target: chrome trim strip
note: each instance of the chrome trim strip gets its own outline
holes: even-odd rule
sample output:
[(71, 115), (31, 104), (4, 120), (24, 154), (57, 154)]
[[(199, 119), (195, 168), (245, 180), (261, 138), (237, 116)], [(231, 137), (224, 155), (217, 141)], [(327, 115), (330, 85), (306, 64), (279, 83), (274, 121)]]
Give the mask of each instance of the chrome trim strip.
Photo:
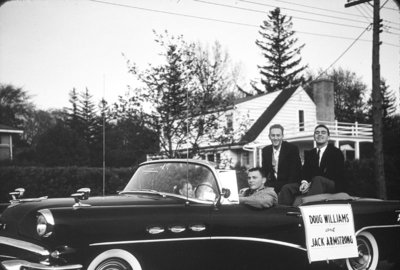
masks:
[(358, 230), (355, 234), (357, 235), (361, 232), (365, 230), (372, 229), (390, 228), (394, 228), (399, 227), (400, 229), (400, 224), (398, 225), (383, 225), (367, 226), (362, 228)]
[(0, 244), (1, 244), (24, 250), (43, 256), (49, 256), (50, 252), (43, 247), (34, 244), (29, 242), (15, 239), (11, 238), (5, 237), (0, 236)]
[(142, 240), (122, 241), (111, 242), (107, 242), (93, 243), (88, 246), (99, 246), (110, 245), (127, 244), (146, 243), (165, 242), (185, 241), (198, 240), (210, 240), (210, 237), (194, 237), (192, 238), (174, 238), (162, 239)]
[(107, 245), (128, 244), (147, 243), (164, 242), (188, 241), (197, 240), (229, 240), (250, 241), (257, 242), (268, 243), (285, 246), (302, 250), (307, 252), (307, 249), (299, 245), (291, 243), (275, 240), (259, 238), (247, 237), (242, 237), (222, 236), (215, 236), (211, 237), (204, 237), (182, 238), (171, 238), (165, 239), (143, 240), (122, 241), (110, 242), (91, 243), (90, 246), (103, 246)]
[(290, 247), (298, 249), (305, 251), (307, 251), (307, 249), (299, 245), (291, 243), (280, 241), (276, 240), (259, 238), (249, 237), (236, 237), (223, 236), (219, 237), (211, 237), (212, 240), (234, 240), (249, 241), (265, 243), (269, 243), (279, 245)]
[(82, 265), (78, 264), (73, 265), (53, 266), (49, 266), (37, 263), (33, 263), (23, 260), (8, 260), (0, 263), (6, 270), (19, 270), (24, 267), (25, 268), (39, 270), (77, 270), (82, 268)]

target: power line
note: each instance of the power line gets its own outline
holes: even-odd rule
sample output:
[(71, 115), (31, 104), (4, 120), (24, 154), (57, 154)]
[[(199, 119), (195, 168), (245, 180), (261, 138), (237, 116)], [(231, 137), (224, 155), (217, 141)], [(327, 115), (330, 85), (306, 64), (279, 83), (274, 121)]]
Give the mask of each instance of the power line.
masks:
[[(255, 28), (259, 28), (259, 25), (250, 24), (237, 22), (204, 17), (197, 16), (180, 13), (166, 11), (141, 7), (122, 4), (113, 3), (105, 1), (99, 0), (89, 0), (89, 1), (97, 3), (115, 6), (126, 8), (136, 9), (145, 11), (158, 13), (170, 15), (196, 19), (208, 21), (212, 21), (221, 23), (237, 25), (242, 26)], [(339, 36), (329, 35), (327, 34), (308, 32), (294, 30), (298, 33), (309, 35), (324, 37), (340, 39), (347, 40), (353, 40), (353, 38)], [(359, 41), (367, 42), (371, 42), (371, 40), (359, 39)], [(387, 45), (397, 47), (399, 46), (391, 44), (383, 43)]]
[(316, 80), (324, 74), (334, 65), (347, 53), (350, 49), (361, 37), (366, 31), (371, 29), (372, 24), (369, 24), (356, 39), (342, 52), (336, 60), (317, 76), (315, 80)]
[[(309, 14), (313, 15), (318, 16), (328, 17), (341, 20), (345, 20), (355, 22), (364, 23), (363, 21), (357, 20), (352, 19), (348, 18), (341, 17), (329, 15), (318, 13), (302, 10), (288, 8), (284, 7), (279, 7), (282, 9), (289, 10), (297, 12)], [(255, 4), (255, 3), (261, 5), (273, 7), (277, 7), (275, 5), (271, 5), (254, 2), (244, 0), (240, 0), (238, 1), (245, 2)], [(286, 1), (280, 0), (275, 0), (273, 1), (282, 2), (287, 4), (291, 4), (291, 3)], [(316, 9), (322, 10), (326, 10), (328, 9), (317, 8)], [(298, 4), (297, 5), (303, 6), (305, 5)]]
[[(307, 5), (302, 4), (294, 3), (288, 1), (280, 0), (271, 0), (274, 1), (281, 2), (290, 5), (292, 5), (304, 7), (306, 8), (319, 10), (329, 12), (343, 15), (357, 17), (361, 18), (365, 18), (365, 15), (361, 15), (343, 12), (330, 9), (329, 9)], [(385, 20), (385, 21), (400, 25), (400, 23), (393, 22), (388, 20)], [(351, 20), (351, 19), (346, 18), (342, 18), (344, 19)], [(247, 1), (240, 0), (239, 1), (245, 2)], [(396, 9), (392, 9), (397, 11), (399, 11)], [(370, 15), (371, 19), (373, 18)], [(298, 12), (303, 12), (301, 11), (300, 11)], [(259, 4), (261, 4), (260, 2)], [(386, 8), (385, 6), (384, 8)], [(323, 16), (325, 16), (324, 14)], [(327, 16), (329, 16), (328, 14)]]
[[(255, 12), (264, 14), (268, 14), (268, 12), (241, 7), (233, 6), (225, 4), (216, 3), (203, 0), (194, 0), (194, 1), (206, 4), (223, 7), (241, 10), (252, 12)], [(342, 26), (357, 28), (364, 29), (364, 27), (351, 25), (335, 23), (333, 22), (329, 22), (318, 20), (293, 16), (290, 16), (293, 18), (311, 21), (314, 21), (322, 23), (337, 25)], [(242, 0), (239, 1), (251, 3), (257, 3), (255, 4), (270, 6), (270, 5), (253, 2)], [(383, 32), (390, 34), (395, 35), (398, 33), (394, 33), (387, 30)], [(309, 13), (311, 14), (321, 16), (325, 16), (323, 15), (313, 13)], [(396, 28), (391, 27), (395, 30)], [(358, 21), (356, 22), (360, 22), (362, 21)], [(370, 21), (367, 22), (370, 23)], [(307, 13), (309, 12), (304, 12)], [(351, 20), (354, 21), (356, 20)]]
[(210, 18), (191, 15), (180, 13), (166, 11), (147, 8), (141, 7), (122, 4), (113, 3), (99, 0), (87, 0), (89, 1), (104, 4), (122, 7), (141, 10), (151, 12), (160, 13), (164, 14), (177, 16), (189, 18), (193, 18), (202, 20), (219, 22), (223, 23), (234, 24), (244, 26), (254, 27), (255, 25), (230, 21), (223, 20)]
[(306, 5), (302, 4), (294, 3), (282, 0), (274, 0), (274, 1), (286, 3), (286, 4), (300, 6), (308, 8), (313, 9), (330, 12), (339, 14), (351, 16), (356, 17), (363, 17), (363, 16), (355, 14), (342, 12), (330, 9), (323, 8)]
[[(260, 13), (267, 14), (269, 14), (266, 12), (247, 8), (239, 7), (223, 4), (219, 4), (217, 3), (200, 0), (196, 0), (194, 1), (217, 6), (218, 6), (241, 10)], [(305, 18), (296, 16), (292, 16), (290, 17), (302, 20), (317, 22), (322, 23), (335, 25), (340, 26), (356, 28), (364, 29), (364, 27), (346, 24), (337, 23), (324, 21), (315, 19)], [(254, 2), (242, 0), (239, 1), (251, 3), (264, 6), (273, 6), (271, 5), (263, 4), (255, 2)], [(285, 9), (287, 8), (283, 8), (281, 9)], [(323, 15), (318, 15), (321, 16)], [(361, 21), (356, 21), (359, 22)]]
[(361, 9), (359, 5), (356, 5), (355, 7), (360, 14), (362, 14), (363, 17), (364, 15), (364, 18), (369, 22), (367, 23), (371, 23), (372, 19), (372, 18), (363, 12), (365, 11)]
[[(304, 13), (313, 15), (317, 16), (328, 17), (337, 19), (350, 21), (355, 22), (364, 23), (363, 21), (340, 17), (328, 15), (325, 15), (313, 12), (309, 12), (307, 11), (288, 8), (282, 7), (280, 7), (281, 9)], [(313, 19), (295, 16), (290, 16), (297, 19), (312, 21), (323, 23), (332, 24), (349, 27), (359, 28), (363, 29), (363, 27), (356, 26), (352, 25), (337, 23), (329, 22)], [(274, 5), (272, 5), (245, 0), (238, 0), (241, 2), (249, 3), (251, 4), (264, 6), (273, 7), (277, 7)], [(248, 9), (237, 7), (227, 5), (223, 5), (228, 7), (241, 9), (251, 11), (265, 13), (267, 12), (263, 12), (256, 10), (252, 9)], [(200, 2), (201, 2), (218, 5), (222, 5), (223, 4), (220, 4), (212, 3), (200, 0), (194, 0)]]

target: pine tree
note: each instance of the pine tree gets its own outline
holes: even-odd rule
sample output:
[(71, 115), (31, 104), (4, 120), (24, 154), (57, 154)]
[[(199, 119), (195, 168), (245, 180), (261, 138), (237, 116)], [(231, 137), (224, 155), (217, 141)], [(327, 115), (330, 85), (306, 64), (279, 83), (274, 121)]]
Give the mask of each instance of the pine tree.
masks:
[(75, 88), (74, 88), (70, 91), (69, 96), (69, 101), (71, 105), (72, 108), (68, 108), (67, 110), (68, 110), (67, 124), (71, 129), (75, 131), (80, 135), (83, 135), (81, 134), (82, 128), (82, 113), (79, 107), (79, 97), (77, 92)]
[(300, 53), (304, 45), (296, 46), (298, 39), (294, 37), (295, 31), (291, 30), (293, 25), (291, 17), (281, 14), (279, 7), (268, 14), (268, 20), (263, 21), (263, 23), (259, 32), (262, 38), (261, 40), (256, 40), (256, 44), (261, 48), (263, 57), (264, 55), (266, 62), (263, 66), (258, 66), (261, 76), (261, 82), (265, 89), (259, 89), (254, 82), (252, 83), (253, 87), (258, 93), (271, 92), (289, 87), (293, 87), (301, 85), (305, 80), (301, 73), (307, 66), (300, 65), (301, 60)]

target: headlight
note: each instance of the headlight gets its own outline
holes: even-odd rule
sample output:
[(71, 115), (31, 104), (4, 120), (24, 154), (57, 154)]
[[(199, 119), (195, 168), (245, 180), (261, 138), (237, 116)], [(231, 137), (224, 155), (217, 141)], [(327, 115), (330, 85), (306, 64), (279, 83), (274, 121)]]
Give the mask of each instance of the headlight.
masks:
[(54, 220), (53, 215), (52, 215), (50, 210), (46, 209), (44, 209), (38, 211), (36, 229), (39, 236), (44, 237), (48, 237), (52, 234), (54, 226)]

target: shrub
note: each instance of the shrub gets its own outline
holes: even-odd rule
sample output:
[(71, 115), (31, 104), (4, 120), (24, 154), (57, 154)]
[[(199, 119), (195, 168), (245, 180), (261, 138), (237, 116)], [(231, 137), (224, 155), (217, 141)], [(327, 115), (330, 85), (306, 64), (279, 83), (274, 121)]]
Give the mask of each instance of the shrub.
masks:
[[(20, 187), (25, 188), (26, 192), (24, 197), (28, 198), (32, 198), (44, 196), (55, 197), (67, 197), (76, 192), (79, 188), (86, 187), (91, 188), (91, 194), (94, 196), (102, 195), (103, 191), (103, 172), (102, 168), (81, 167), (23, 167), (10, 166), (8, 167), (2, 167), (0, 171), (0, 183), (1, 187), (0, 196), (0, 202), (8, 202), (10, 198), (8, 193)], [(107, 168), (105, 171), (105, 195), (114, 194), (118, 191), (123, 189), (135, 170), (135, 168)]]

